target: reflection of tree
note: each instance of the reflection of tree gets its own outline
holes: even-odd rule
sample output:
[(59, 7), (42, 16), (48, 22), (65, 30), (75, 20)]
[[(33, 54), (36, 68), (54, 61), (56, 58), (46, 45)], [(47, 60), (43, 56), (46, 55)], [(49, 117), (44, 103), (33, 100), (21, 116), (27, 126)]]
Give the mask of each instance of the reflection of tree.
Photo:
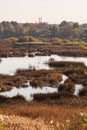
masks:
[(39, 69), (41, 62), (41, 56), (38, 56), (38, 69)]

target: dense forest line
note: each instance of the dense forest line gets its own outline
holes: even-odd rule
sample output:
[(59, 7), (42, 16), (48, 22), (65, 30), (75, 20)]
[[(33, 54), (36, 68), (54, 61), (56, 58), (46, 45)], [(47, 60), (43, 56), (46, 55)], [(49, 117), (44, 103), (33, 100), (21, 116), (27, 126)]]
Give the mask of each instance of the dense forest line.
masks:
[(11, 37), (29, 36), (32, 36), (36, 38), (54, 38), (58, 37), (59, 38), (72, 40), (73, 39), (78, 40), (78, 39), (87, 41), (87, 24), (80, 24), (75, 22), (71, 22), (63, 21), (59, 24), (55, 24), (41, 23), (19, 23), (12, 21), (13, 22), (4, 21), (0, 23), (0, 39), (5, 39)]

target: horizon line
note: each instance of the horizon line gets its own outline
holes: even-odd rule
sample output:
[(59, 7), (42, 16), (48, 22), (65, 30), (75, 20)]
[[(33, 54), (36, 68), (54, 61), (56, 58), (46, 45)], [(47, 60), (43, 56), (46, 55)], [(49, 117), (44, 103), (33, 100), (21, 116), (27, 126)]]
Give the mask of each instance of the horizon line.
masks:
[(33, 22), (34, 21), (30, 22), (28, 22), (24, 21), (26, 22), (22, 21), (24, 22), (17, 20), (4, 20), (0, 21), (0, 23), (5, 22), (10, 22), (8, 23), (12, 22), (16, 22), (20, 24), (31, 23), (35, 24), (36, 23), (42, 23), (55, 24), (59, 24), (64, 21), (69, 22), (77, 23), (81, 25), (83, 24), (87, 24), (87, 22), (81, 22), (81, 23), (77, 21), (73, 21), (69, 20), (71, 21), (67, 20), (63, 19), (65, 20), (63, 20), (60, 22), (59, 23), (55, 22), (42, 21), (42, 22), (37, 21)]

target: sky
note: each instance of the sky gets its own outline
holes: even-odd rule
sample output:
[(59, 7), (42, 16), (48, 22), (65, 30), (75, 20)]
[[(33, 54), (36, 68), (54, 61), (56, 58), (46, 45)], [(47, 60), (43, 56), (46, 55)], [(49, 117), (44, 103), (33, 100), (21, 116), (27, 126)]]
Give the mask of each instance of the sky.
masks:
[(72, 21), (82, 23), (87, 23), (87, 0), (0, 0), (0, 22), (3, 21), (16, 21), (21, 23), (30, 22), (38, 22), (38, 18), (41, 17), (43, 22), (54, 23), (59, 23), (64, 20), (68, 21)]

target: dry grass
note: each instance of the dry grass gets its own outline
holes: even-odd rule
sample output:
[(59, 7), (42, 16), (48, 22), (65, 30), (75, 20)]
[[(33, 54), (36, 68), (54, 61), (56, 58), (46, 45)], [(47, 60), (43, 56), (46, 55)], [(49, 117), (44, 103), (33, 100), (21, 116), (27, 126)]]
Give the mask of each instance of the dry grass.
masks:
[(64, 68), (65, 67), (70, 68), (74, 68), (78, 66), (79, 67), (85, 67), (84, 63), (78, 62), (67, 62), (63, 61), (57, 62), (59, 61), (50, 60), (48, 63), (50, 67), (63, 67)]
[(24, 130), (42, 130), (40, 129), (46, 130), (50, 130), (51, 127), (52, 129), (53, 130), (57, 130), (58, 124), (60, 124), (61, 128), (60, 130), (69, 130), (67, 129), (62, 128), (61, 124), (66, 126), (66, 122), (68, 124), (69, 121), (69, 127), (73, 127), (72, 126), (76, 129), (74, 130), (83, 130), (81, 126), (81, 122), (80, 113), (84, 111), (84, 108), (65, 107), (63, 106), (57, 105), (53, 105), (49, 104), (49, 105), (43, 103), (33, 102), (29, 103), (27, 102), (23, 102), (23, 100), (20, 100), (20, 102), (16, 100), (15, 102), (13, 101), (7, 102), (9, 103), (0, 104), (0, 110), (3, 114), (8, 115), (8, 118), (10, 119), (4, 121), (6, 129), (7, 130), (17, 130), (15, 129)]
[(12, 57), (16, 57), (25, 56), (28, 51), (29, 53), (36, 52), (42, 52), (36, 55), (44, 55), (57, 54), (61, 56), (81, 56), (81, 57), (85, 56), (83, 57), (87, 56), (87, 52), (86, 49), (83, 48), (78, 45), (80, 44), (76, 45), (74, 43), (72, 44), (63, 44), (65, 45), (61, 44), (63, 45), (59, 44), (55, 45), (49, 44), (45, 43), (47, 44), (32, 44), (34, 43), (29, 44), (23, 43), (25, 44), (11, 44), (7, 42), (5, 44), (3, 40), (0, 44), (0, 57), (9, 57), (7, 56)]
[[(73, 96), (70, 92), (66, 91), (64, 92), (60, 92), (60, 94), (36, 95), (35, 100), (37, 97), (38, 101), (26, 102), (23, 98), (23, 97), (18, 96), (11, 99), (10, 98), (0, 97), (0, 111), (1, 115), (7, 115), (7, 117), (2, 117), (4, 118), (3, 122), (0, 118), (0, 127), (6, 128), (6, 130), (59, 130), (60, 127), (60, 130), (83, 130), (82, 126), (82, 122), (81, 118), (80, 113), (84, 111), (85, 107), (86, 105), (87, 107), (87, 97), (83, 95), (87, 95), (83, 92), (86, 90), (82, 90), (84, 91), (80, 93), (83, 96), (79, 97), (78, 98)], [(38, 71), (34, 70), (33, 71), (27, 70), (18, 71), (15, 76), (0, 75), (0, 81), (1, 79), (0, 85), (2, 90), (10, 89), (13, 85), (16, 86), (22, 85), (24, 83), (29, 79), (31, 78), (35, 83), (37, 79), (37, 85), (43, 85), (50, 84), (55, 86), (61, 79), (61, 74), (57, 73), (60, 71), (62, 73), (67, 74), (74, 83), (80, 83), (80, 82), (86, 85), (87, 79), (86, 68), (82, 65), (75, 69), (74, 66), (75, 68), (76, 63), (74, 63), (73, 66), (69, 64), (67, 69), (66, 66), (68, 65), (66, 65), (60, 69), (60, 64), (59, 69), (47, 71), (48, 70), (42, 70)], [(0, 49), (0, 57), (4, 57), (11, 56), (9, 57), (18, 56), (25, 56), (26, 52), (27, 52), (31, 55), (32, 52), (42, 52), (39, 54), (35, 54), (38, 55), (44, 55), (57, 54), (61, 56), (87, 56), (87, 51), (77, 46), (70, 45), (66, 46), (62, 45), (25, 45), (1, 44)], [(68, 85), (66, 85), (66, 89), (68, 89), (71, 84), (70, 90), (71, 92), (73, 91), (73, 87), (72, 82), (68, 81)]]

